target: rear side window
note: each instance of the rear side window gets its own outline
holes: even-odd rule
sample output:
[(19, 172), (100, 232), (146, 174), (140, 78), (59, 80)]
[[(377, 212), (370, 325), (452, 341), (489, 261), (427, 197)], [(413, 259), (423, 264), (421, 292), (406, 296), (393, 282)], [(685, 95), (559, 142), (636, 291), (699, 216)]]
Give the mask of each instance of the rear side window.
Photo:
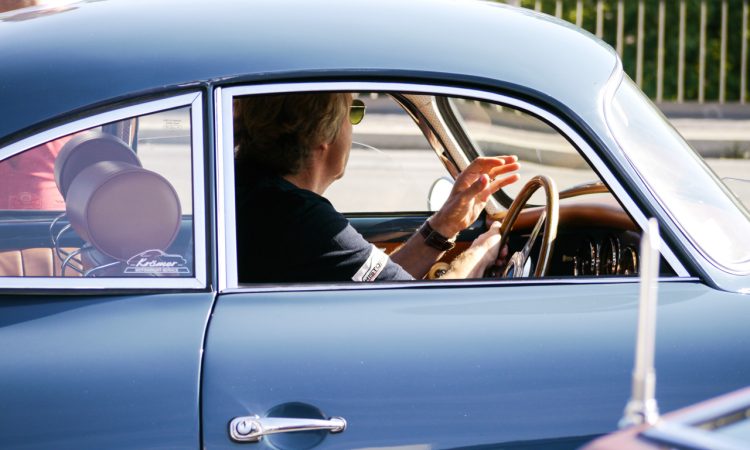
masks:
[(194, 273), (191, 106), (136, 116), (78, 131), (38, 145), (0, 161), (0, 277), (192, 277)]

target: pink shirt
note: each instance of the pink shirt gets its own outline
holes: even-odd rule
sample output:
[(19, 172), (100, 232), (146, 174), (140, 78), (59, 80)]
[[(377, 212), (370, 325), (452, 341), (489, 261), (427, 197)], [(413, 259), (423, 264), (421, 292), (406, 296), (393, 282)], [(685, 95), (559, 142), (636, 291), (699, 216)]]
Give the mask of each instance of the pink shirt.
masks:
[(65, 203), (56, 185), (54, 177), (54, 162), (64, 144), (75, 135), (69, 135), (39, 146), (0, 162), (0, 210), (65, 210)]

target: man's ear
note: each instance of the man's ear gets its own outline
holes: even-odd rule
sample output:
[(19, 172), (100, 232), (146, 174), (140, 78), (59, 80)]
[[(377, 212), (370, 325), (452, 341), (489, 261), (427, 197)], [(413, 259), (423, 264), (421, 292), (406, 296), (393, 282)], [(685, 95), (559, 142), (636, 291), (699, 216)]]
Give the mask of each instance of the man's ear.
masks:
[(313, 147), (313, 151), (312, 153), (313, 157), (318, 158), (323, 158), (327, 155), (329, 150), (331, 146), (331, 143), (324, 143), (326, 142), (316, 145), (318, 146)]

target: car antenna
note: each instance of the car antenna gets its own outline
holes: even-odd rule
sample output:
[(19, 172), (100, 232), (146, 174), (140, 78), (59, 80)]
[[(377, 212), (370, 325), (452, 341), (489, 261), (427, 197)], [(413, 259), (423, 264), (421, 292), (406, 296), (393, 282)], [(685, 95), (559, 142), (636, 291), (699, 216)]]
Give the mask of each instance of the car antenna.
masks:
[(640, 254), (640, 293), (636, 348), (635, 357), (635, 365), (632, 375), (632, 390), (631, 397), (625, 408), (624, 414), (619, 423), (620, 429), (636, 425), (646, 424), (653, 425), (659, 420), (659, 414), (655, 394), (655, 383), (656, 379), (654, 366), (656, 317), (658, 289), (660, 235), (657, 220), (651, 217), (641, 239)]

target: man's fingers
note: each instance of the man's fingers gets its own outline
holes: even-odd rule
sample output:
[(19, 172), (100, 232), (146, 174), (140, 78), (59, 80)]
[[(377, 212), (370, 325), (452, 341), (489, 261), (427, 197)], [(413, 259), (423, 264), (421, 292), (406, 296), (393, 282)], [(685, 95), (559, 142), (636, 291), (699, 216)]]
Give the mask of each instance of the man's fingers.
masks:
[(516, 171), (520, 169), (520, 164), (516, 162), (507, 164), (491, 168), (488, 173), (493, 179), (500, 175)]
[(517, 163), (518, 159), (516, 155), (504, 155), (506, 156), (486, 157), (479, 157), (472, 161), (472, 163), (466, 169), (474, 169), (482, 171), (488, 171), (493, 168), (512, 164)]
[(487, 200), (490, 196), (501, 188), (511, 184), (519, 180), (521, 175), (516, 174), (512, 174), (505, 177), (495, 179), (491, 181), (489, 175), (481, 175), (469, 188), (464, 191), (464, 196), (473, 197), (483, 202)]
[(493, 180), (490, 184), (492, 194), (501, 188), (509, 185), (516, 182), (520, 179), (520, 174), (511, 174), (511, 175)]
[(496, 260), (498, 256), (499, 245), (501, 238), (499, 231), (500, 227), (499, 223), (496, 222), (491, 224), (488, 230), (480, 235), (472, 244), (472, 246), (479, 246), (485, 249), (483, 250), (489, 253), (488, 258), (488, 262)]
[(490, 178), (487, 174), (482, 174), (465, 192), (466, 195), (474, 197), (478, 195), (487, 188), (490, 184)]

